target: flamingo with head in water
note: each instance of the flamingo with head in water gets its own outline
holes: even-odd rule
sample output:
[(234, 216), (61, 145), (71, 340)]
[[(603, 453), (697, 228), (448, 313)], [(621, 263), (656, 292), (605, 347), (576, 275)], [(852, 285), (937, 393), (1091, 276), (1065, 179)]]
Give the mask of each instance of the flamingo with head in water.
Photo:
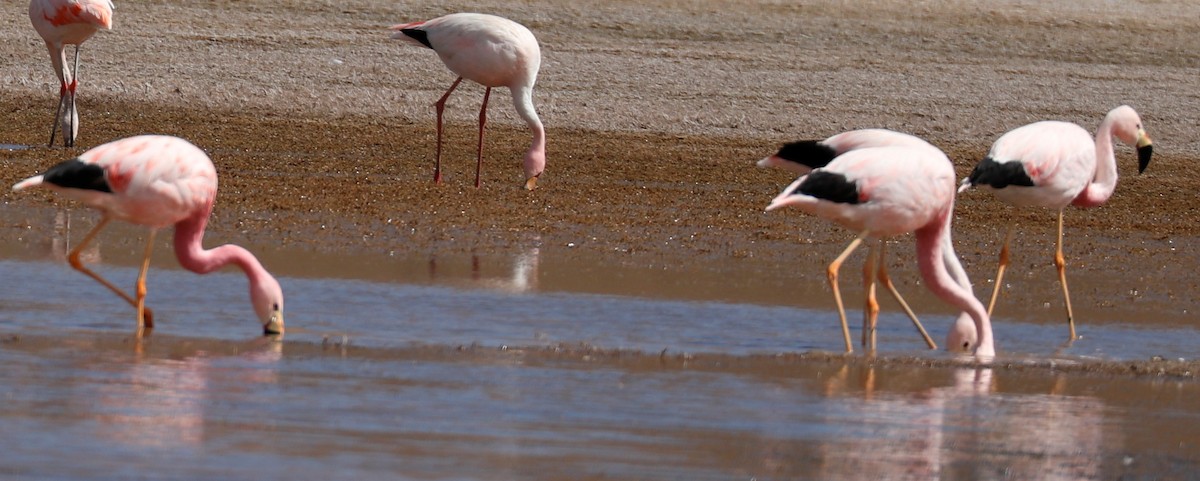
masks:
[(986, 312), (969, 288), (962, 285), (952, 272), (962, 268), (956, 256), (946, 256), (944, 248), (951, 244), (951, 221), (954, 202), (954, 170), (948, 158), (938, 149), (906, 147), (872, 147), (853, 150), (838, 156), (827, 165), (799, 178), (774, 199), (766, 210), (792, 206), (860, 232), (858, 236), (826, 269), (837, 305), (847, 351), (852, 350), (837, 279), (841, 263), (867, 238), (880, 238), (912, 232), (916, 234), (918, 267), (929, 289), (940, 298), (968, 314), (973, 321), (969, 330), (951, 329), (950, 348), (971, 350), (980, 358), (991, 358), (995, 353), (990, 320)]
[[(822, 140), (803, 140), (785, 144), (773, 155), (763, 158), (756, 164), (760, 167), (774, 167), (802, 174), (806, 174), (817, 168), (825, 167), (837, 157), (852, 150), (876, 147), (908, 147), (920, 149), (931, 149), (936, 155), (945, 156), (939, 149), (921, 138), (901, 132), (878, 128), (847, 131)], [(878, 239), (868, 239), (869, 254), (863, 272), (865, 290), (867, 294), (864, 310), (864, 324), (862, 344), (873, 351), (876, 345), (876, 320), (879, 308), (875, 298), (874, 282), (876, 277), (900, 305), (931, 349), (936, 349), (936, 345), (929, 336), (913, 311), (894, 286), (886, 269), (885, 243)], [(942, 250), (945, 265), (958, 284), (965, 289), (971, 290), (970, 281), (958, 260), (952, 244), (946, 236)], [(961, 348), (960, 340), (972, 335), (971, 317), (965, 312), (959, 316), (948, 338), (948, 348)], [(873, 270), (878, 260), (878, 271)]]
[[(986, 187), (1010, 205), (1042, 207), (1059, 210), (1056, 250), (1054, 259), (1065, 303), (1070, 340), (1077, 339), (1066, 276), (1066, 264), (1063, 252), (1063, 211), (1066, 206), (1092, 207), (1102, 205), (1114, 192), (1118, 177), (1113, 142), (1114, 137), (1137, 148), (1139, 158), (1138, 173), (1143, 172), (1152, 158), (1152, 143), (1136, 111), (1128, 106), (1122, 105), (1111, 110), (1101, 123), (1093, 138), (1085, 129), (1073, 123), (1058, 121), (1042, 121), (1020, 127), (1001, 136), (993, 145), (989, 153), (962, 182), (960, 193), (974, 186)], [(1010, 224), (999, 257), (999, 264), (988, 312), (992, 313), (999, 294), (1004, 272), (1009, 262), (1009, 248), (1014, 226)]]
[[(14, 185), (14, 191), (43, 186), (103, 212), (101, 220), (68, 255), (72, 266), (100, 283), (137, 308), (138, 335), (153, 327), (153, 315), (145, 306), (147, 270), (157, 229), (174, 226), (174, 242), (177, 259), (184, 268), (200, 274), (208, 273), (230, 264), (238, 266), (248, 277), (251, 302), (265, 334), (281, 334), (284, 328), (282, 291), (278, 282), (250, 252), (240, 246), (229, 244), (206, 250), (202, 245), (203, 234), (217, 193), (217, 178), (215, 168), (207, 155), (191, 143), (175, 137), (148, 135), (127, 138), (99, 146)], [(82, 264), (80, 254), (112, 218), (150, 228), (134, 296), (129, 295)]]
[(424, 21), (395, 25), (392, 39), (401, 39), (434, 50), (446, 66), (459, 76), (436, 103), (437, 123), (437, 140), (434, 181), (441, 182), (440, 158), (442, 142), (443, 112), (447, 99), (464, 78), (483, 85), (485, 93), (479, 115), (479, 137), (475, 186), (479, 188), (488, 101), (493, 87), (509, 87), (517, 114), (525, 120), (533, 134), (533, 141), (524, 158), (525, 189), (533, 190), (545, 166), (545, 130), (534, 108), (532, 93), (541, 62), (540, 48), (536, 39), (529, 29), (518, 23), (498, 16), (475, 13), (456, 13)]

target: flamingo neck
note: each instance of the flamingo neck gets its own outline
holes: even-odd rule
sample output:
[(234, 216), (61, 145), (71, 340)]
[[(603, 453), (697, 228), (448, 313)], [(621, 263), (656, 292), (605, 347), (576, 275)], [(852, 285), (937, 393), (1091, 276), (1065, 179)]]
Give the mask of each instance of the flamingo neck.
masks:
[(526, 179), (532, 178), (541, 174), (545, 166), (545, 157), (546, 139), (544, 127), (537, 114), (532, 99), (532, 87), (521, 86), (511, 89), (515, 109), (519, 116), (526, 122), (533, 134), (532, 144), (524, 159), (524, 168)]
[(1096, 132), (1095, 144), (1096, 171), (1093, 179), (1077, 197), (1073, 200), (1072, 204), (1082, 207), (1093, 207), (1098, 206), (1106, 202), (1114, 192), (1118, 177), (1113, 142), (1115, 121), (1107, 116)]
[(929, 289), (942, 300), (958, 308), (969, 315), (974, 322), (977, 343), (975, 353), (979, 356), (993, 356), (995, 351), (990, 319), (984, 308), (971, 292), (970, 284), (956, 255), (944, 255), (944, 246), (950, 243), (950, 216), (953, 209), (952, 204), (937, 222), (916, 231), (917, 255), (919, 269)]
[(238, 266), (245, 274), (250, 282), (252, 291), (265, 281), (270, 275), (256, 258), (248, 251), (240, 246), (229, 244), (206, 250), (201, 244), (211, 209), (210, 207), (176, 224), (174, 240), (176, 256), (182, 267), (197, 274), (207, 274), (232, 263)]

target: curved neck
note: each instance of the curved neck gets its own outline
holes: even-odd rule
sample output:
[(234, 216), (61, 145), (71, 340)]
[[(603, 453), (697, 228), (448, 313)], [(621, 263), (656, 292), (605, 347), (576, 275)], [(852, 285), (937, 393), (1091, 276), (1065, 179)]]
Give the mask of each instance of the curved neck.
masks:
[(929, 289), (941, 299), (967, 313), (974, 320), (977, 337), (977, 353), (994, 356), (994, 345), (989, 317), (981, 303), (975, 298), (971, 290), (970, 283), (957, 257), (952, 252), (946, 254), (944, 248), (950, 244), (950, 217), (953, 207), (952, 203), (940, 220), (916, 231), (917, 255), (919, 269)]
[(270, 276), (254, 256), (242, 247), (230, 244), (223, 245), (206, 251), (202, 245), (203, 236), (211, 210), (211, 206), (176, 224), (175, 229), (174, 242), (176, 255), (181, 266), (190, 271), (200, 274), (207, 274), (232, 263), (238, 266), (245, 274), (253, 287), (261, 283), (265, 277)]
[(1072, 204), (1083, 207), (1094, 207), (1105, 203), (1114, 192), (1118, 177), (1114, 151), (1113, 136), (1114, 121), (1107, 116), (1098, 129), (1095, 136), (1095, 147), (1096, 169), (1093, 179), (1075, 199)]
[(511, 89), (515, 111), (526, 122), (533, 134), (532, 144), (525, 157), (524, 164), (525, 173), (527, 178), (539, 175), (544, 169), (546, 140), (544, 127), (537, 114), (532, 99), (532, 87), (520, 86)]

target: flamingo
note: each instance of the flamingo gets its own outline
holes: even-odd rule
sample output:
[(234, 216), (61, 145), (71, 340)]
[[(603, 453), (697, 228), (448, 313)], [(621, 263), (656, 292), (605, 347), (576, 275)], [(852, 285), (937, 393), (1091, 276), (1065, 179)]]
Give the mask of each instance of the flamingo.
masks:
[[(60, 83), (60, 99), (56, 111), (49, 146), (53, 146), (58, 128), (62, 123), (64, 147), (73, 147), (78, 134), (79, 122), (76, 106), (76, 93), (78, 82), (79, 49), (81, 44), (90, 38), (100, 29), (109, 30), (112, 25), (113, 4), (111, 0), (30, 0), (29, 15), (32, 25), (44, 40)], [(65, 68), (67, 63), (65, 45), (75, 44), (74, 68)]]
[(459, 76), (436, 103), (437, 123), (437, 144), (434, 179), (435, 183), (441, 183), (440, 161), (442, 142), (443, 111), (447, 99), (464, 78), (483, 85), (485, 93), (479, 115), (479, 137), (475, 186), (480, 188), (480, 174), (482, 162), (487, 107), (491, 88), (504, 86), (509, 88), (516, 111), (525, 121), (533, 133), (533, 143), (524, 158), (525, 189), (534, 190), (545, 165), (545, 130), (533, 106), (532, 93), (541, 61), (540, 46), (531, 31), (523, 25), (502, 17), (476, 13), (455, 13), (429, 20), (391, 26), (395, 32), (390, 38), (405, 40), (434, 50), (446, 66)]
[[(806, 174), (817, 168), (824, 167), (840, 155), (855, 149), (892, 146), (931, 149), (940, 155), (945, 155), (934, 146), (921, 138), (908, 134), (885, 129), (860, 129), (840, 133), (823, 140), (802, 140), (783, 145), (776, 154), (766, 157), (756, 163), (760, 168), (774, 167), (800, 174)], [(878, 280), (901, 306), (931, 349), (937, 349), (936, 345), (928, 335), (915, 314), (895, 288), (886, 270), (885, 244), (881, 241), (868, 243), (869, 251), (863, 274), (867, 297), (864, 309), (864, 327), (862, 343), (874, 351), (876, 342), (875, 320), (879, 310), (875, 295), (872, 270), (877, 258), (879, 262)], [(959, 262), (948, 236), (942, 248), (945, 264), (958, 284), (967, 290), (971, 289), (969, 279)], [(964, 312), (959, 316), (948, 338), (948, 348), (962, 348), (963, 339), (974, 334), (970, 316)], [(876, 254), (876, 243), (880, 253)]]
[[(1142, 173), (1149, 164), (1152, 154), (1152, 143), (1137, 112), (1129, 106), (1121, 105), (1108, 112), (1095, 134), (1095, 139), (1083, 128), (1073, 123), (1058, 121), (1042, 121), (1023, 126), (1003, 134), (993, 145), (989, 153), (962, 182), (959, 193), (975, 186), (987, 186), (1003, 201), (1019, 207), (1033, 206), (1058, 209), (1057, 241), (1054, 261), (1064, 297), (1070, 341), (1077, 339), (1065, 270), (1066, 266), (1063, 250), (1063, 211), (1066, 206), (1093, 207), (1101, 205), (1112, 195), (1118, 178), (1113, 143), (1113, 137), (1137, 148), (1139, 160), (1138, 173)], [(1009, 225), (999, 257), (998, 270), (987, 313), (992, 313), (999, 294), (1004, 272), (1009, 262), (1009, 244), (1013, 235), (1014, 224)]]
[[(217, 176), (212, 162), (202, 150), (183, 139), (167, 136), (146, 135), (122, 139), (99, 146), (14, 185), (14, 191), (43, 186), (101, 211), (102, 219), (69, 254), (72, 267), (97, 281), (137, 308), (138, 335), (153, 327), (153, 314), (145, 306), (146, 286), (145, 281), (157, 229), (174, 225), (174, 243), (177, 259), (184, 268), (199, 274), (206, 274), (232, 263), (241, 268), (248, 278), (251, 302), (266, 334), (282, 334), (284, 329), (282, 290), (278, 282), (248, 250), (232, 244), (204, 250), (202, 240), (217, 191)], [(84, 266), (79, 255), (111, 219), (147, 226), (149, 230), (134, 298)]]
[(837, 157), (827, 165), (801, 177), (786, 188), (767, 207), (768, 211), (789, 206), (838, 223), (860, 233), (828, 267), (827, 273), (838, 309), (847, 352), (852, 352), (848, 328), (837, 282), (838, 270), (846, 258), (867, 238), (880, 238), (912, 232), (916, 233), (918, 266), (929, 289), (941, 299), (967, 313), (974, 322), (970, 337), (958, 338), (958, 328), (951, 331), (951, 346), (972, 350), (978, 358), (992, 358), (995, 354), (990, 320), (981, 303), (951, 273), (962, 269), (957, 257), (945, 255), (944, 250), (951, 242), (951, 221), (954, 199), (954, 169), (948, 158), (937, 149), (906, 147), (873, 147), (850, 151)]

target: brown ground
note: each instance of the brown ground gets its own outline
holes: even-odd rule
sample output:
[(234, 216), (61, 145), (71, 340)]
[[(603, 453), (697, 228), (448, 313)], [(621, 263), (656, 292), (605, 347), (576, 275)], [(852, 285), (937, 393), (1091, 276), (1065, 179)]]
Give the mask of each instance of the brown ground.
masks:
[[(1, 152), (0, 184), (9, 185), (89, 146), (140, 133), (168, 133), (189, 139), (210, 152), (222, 177), (213, 229), (222, 238), (327, 251), (455, 251), (505, 249), (537, 240), (550, 250), (574, 243), (576, 252), (626, 264), (724, 262), (733, 258), (782, 266), (815, 282), (850, 234), (794, 212), (761, 212), (792, 176), (753, 168), (753, 161), (795, 138), (817, 138), (857, 127), (886, 127), (915, 133), (944, 148), (964, 174), (1000, 133), (1029, 121), (1069, 119), (1093, 129), (1108, 109), (1125, 102), (1139, 109), (1156, 144), (1156, 158), (1144, 176), (1132, 176), (1134, 155), (1127, 146), (1117, 151), (1123, 177), (1114, 198), (1102, 208), (1068, 212), (1068, 252), (1074, 278), (1095, 286), (1074, 291), (1080, 309), (1115, 309), (1135, 319), (1190, 324), (1198, 318), (1195, 242), (1200, 231), (1196, 162), (1200, 154), (1200, 37), (1194, 33), (1200, 6), (1187, 2), (923, 2), (886, 0), (791, 2), (698, 0), (677, 2), (581, 1), (427, 5), (419, 2), (210, 0), (168, 5), (143, 0), (119, 2), (115, 29), (93, 38), (83, 49), (80, 149)], [(482, 88), (460, 88), (450, 104), (445, 184), (431, 184), (434, 137), (432, 104), (453, 79), (431, 52), (386, 41), (388, 25), (466, 9), (488, 11), (526, 23), (540, 38), (545, 58), (535, 99), (549, 132), (548, 165), (540, 190), (521, 191), (519, 159), (530, 138), (501, 91), (493, 102), (483, 189), (473, 189), (474, 117)], [(1014, 279), (1011, 303), (1057, 302), (1051, 266), (1053, 215), (1048, 212), (1011, 212), (981, 191), (960, 196), (955, 224), (959, 251), (983, 293), (1004, 224), (1021, 222)], [(18, 1), (0, 6), (0, 76), (7, 87), (0, 93), (0, 143), (45, 146), (56, 87), (46, 54)], [(5, 206), (45, 205), (48, 194), (3, 194)], [(26, 226), (16, 222), (4, 236), (9, 239)], [(902, 278), (908, 262), (892, 259)]]

